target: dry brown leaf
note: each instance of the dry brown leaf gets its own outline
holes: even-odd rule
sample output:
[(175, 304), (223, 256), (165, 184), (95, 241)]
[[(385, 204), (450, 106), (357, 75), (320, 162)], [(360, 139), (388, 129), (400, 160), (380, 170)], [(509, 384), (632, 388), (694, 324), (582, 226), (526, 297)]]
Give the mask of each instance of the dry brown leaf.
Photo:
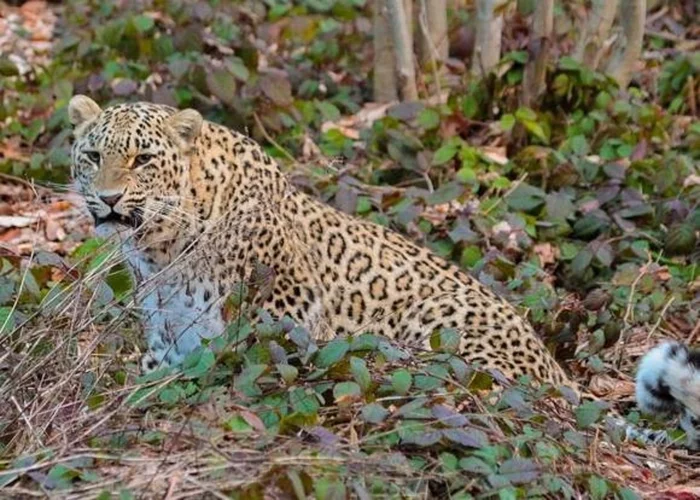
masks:
[(533, 250), (538, 256), (540, 261), (540, 265), (544, 267), (547, 265), (556, 263), (560, 256), (559, 248), (555, 247), (550, 243), (541, 243), (534, 246)]

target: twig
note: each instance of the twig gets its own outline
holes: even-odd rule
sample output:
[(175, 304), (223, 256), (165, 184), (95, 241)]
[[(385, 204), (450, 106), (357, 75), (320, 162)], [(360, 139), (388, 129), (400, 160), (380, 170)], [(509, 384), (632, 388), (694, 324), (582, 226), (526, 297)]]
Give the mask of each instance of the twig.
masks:
[(437, 59), (436, 55), (439, 55), (437, 48), (433, 42), (430, 31), (427, 25), (427, 8), (425, 0), (420, 0), (421, 6), (420, 12), (418, 17), (419, 19), (419, 23), (424, 38), (429, 48), (428, 52), (429, 54), (438, 97), (442, 94), (442, 91), (439, 79), (439, 74), (437, 68)]
[(293, 155), (292, 155), (273, 138), (270, 136), (263, 124), (257, 113), (253, 113), (253, 117), (257, 126), (259, 127), (262, 133), (266, 140), (286, 156), (291, 162), (296, 163), (297, 161)]
[(688, 105), (690, 109), (691, 116), (698, 116), (697, 102), (695, 90), (695, 78), (690, 74), (687, 78)]
[(687, 342), (688, 344), (692, 344), (694, 343), (696, 338), (700, 332), (700, 320), (698, 320), (689, 337), (688, 338)]
[(528, 175), (529, 174), (525, 173), (516, 181), (515, 181), (505, 194), (498, 199), (493, 205), (483, 212), (483, 215), (487, 215), (497, 207), (503, 200), (509, 196), (524, 182)]
[(660, 312), (659, 317), (650, 331), (647, 337), (647, 342), (658, 328), (666, 313), (668, 309), (675, 299), (673, 295), (666, 303)]
[(32, 436), (36, 441), (40, 448), (44, 447), (43, 443), (40, 438), (37, 434), (35, 430), (18, 401), (16, 399), (14, 395), (10, 398), (20, 415), (29, 429)]
[(630, 328), (629, 320), (633, 317), (634, 296), (636, 292), (636, 288), (639, 282), (647, 273), (649, 267), (653, 261), (651, 254), (649, 252), (647, 263), (641, 268), (639, 273), (635, 278), (631, 284), (625, 312), (623, 319), (624, 326), (619, 339), (615, 347), (616, 351), (615, 356), (615, 367), (619, 369), (622, 361), (623, 347), (625, 343), (626, 334)]

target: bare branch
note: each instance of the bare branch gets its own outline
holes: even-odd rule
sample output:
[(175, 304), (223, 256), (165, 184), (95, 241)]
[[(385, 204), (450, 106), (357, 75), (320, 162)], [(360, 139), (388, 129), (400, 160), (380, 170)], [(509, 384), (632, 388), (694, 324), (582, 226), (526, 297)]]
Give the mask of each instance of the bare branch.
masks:
[(449, 42), (448, 44), (447, 19), (447, 4), (446, 0), (420, 0), (419, 5), (419, 17), (420, 35), (418, 39), (418, 48), (421, 64), (432, 63), (436, 61), (444, 61), (448, 56)]
[(503, 24), (503, 17), (494, 13), (498, 5), (498, 0), (476, 0), (476, 38), (472, 63), (472, 73), (475, 75), (485, 76), (490, 73), (500, 60), (501, 46), (501, 39)]
[(574, 59), (588, 67), (595, 70), (598, 69), (601, 59), (607, 50), (606, 41), (608, 40), (617, 10), (619, 0), (593, 0), (592, 6), (587, 18), (580, 22), (586, 25), (579, 28), (580, 35), (577, 41), (576, 47), (573, 54)]
[(608, 63), (606, 72), (617, 81), (621, 88), (626, 88), (637, 63), (641, 56), (647, 8), (645, 0), (621, 0), (621, 12), (625, 14), (620, 16), (623, 31), (614, 47), (612, 56)]
[(385, 2), (378, 0), (373, 4), (373, 21), (374, 67), (373, 90), (374, 100), (377, 102), (386, 103), (398, 100), (398, 84), (396, 76), (396, 70), (397, 66)]
[(417, 100), (418, 96), (413, 55), (413, 50), (411, 42), (411, 33), (407, 14), (402, 0), (386, 0), (386, 6), (388, 10), (389, 20), (397, 64), (397, 71), (399, 79), (399, 85), (403, 100)]
[(554, 12), (554, 0), (539, 0), (533, 14), (529, 48), (529, 60), (525, 70), (523, 87), (522, 102), (524, 106), (528, 106), (544, 92), (545, 86), (546, 69), (552, 44), (552, 39)]

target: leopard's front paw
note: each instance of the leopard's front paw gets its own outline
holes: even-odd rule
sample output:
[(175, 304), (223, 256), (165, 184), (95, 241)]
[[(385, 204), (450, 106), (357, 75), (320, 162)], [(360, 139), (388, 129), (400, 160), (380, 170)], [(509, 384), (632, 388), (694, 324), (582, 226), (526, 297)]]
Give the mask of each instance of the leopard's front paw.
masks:
[(170, 365), (165, 359), (160, 361), (156, 358), (155, 358), (151, 352), (146, 352), (141, 358), (140, 362), (141, 370), (142, 374), (147, 374), (152, 372), (160, 368), (165, 367)]

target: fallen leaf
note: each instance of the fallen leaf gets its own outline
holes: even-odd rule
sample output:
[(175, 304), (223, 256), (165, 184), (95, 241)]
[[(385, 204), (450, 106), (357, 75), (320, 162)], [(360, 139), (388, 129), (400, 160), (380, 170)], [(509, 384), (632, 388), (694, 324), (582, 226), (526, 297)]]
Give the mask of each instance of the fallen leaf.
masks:
[(547, 265), (556, 263), (560, 255), (559, 249), (555, 247), (550, 243), (541, 243), (534, 246), (533, 250), (537, 256), (538, 255), (540, 261), (540, 265), (544, 267)]
[(36, 217), (22, 216), (0, 216), (0, 227), (5, 228), (11, 228), (15, 227), (17, 228), (26, 227), (36, 222), (37, 218)]

